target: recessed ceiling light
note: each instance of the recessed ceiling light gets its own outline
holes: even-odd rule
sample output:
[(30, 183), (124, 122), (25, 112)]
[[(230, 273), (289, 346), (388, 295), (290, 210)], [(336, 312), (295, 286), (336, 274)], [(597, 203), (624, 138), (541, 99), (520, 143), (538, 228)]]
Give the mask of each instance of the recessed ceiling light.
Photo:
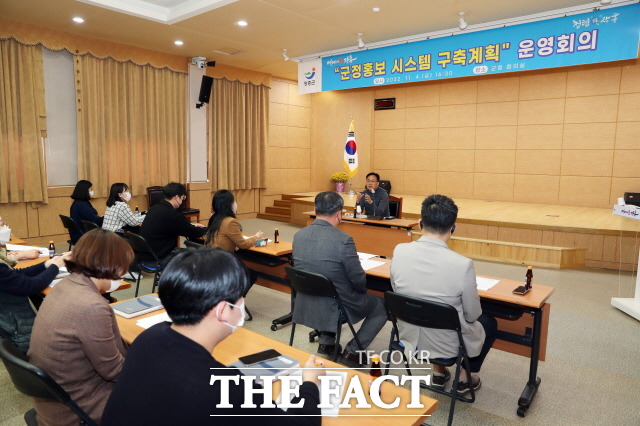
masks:
[(180, 40), (176, 40), (175, 42), (174, 40), (174, 44), (178, 46), (181, 46), (185, 43), (184, 42)]
[(83, 23), (84, 21), (84, 19), (80, 17), (76, 17), (72, 18), (73, 21), (77, 23)]
[(240, 20), (236, 22), (236, 25), (243, 27), (247, 26), (248, 24), (247, 22), (243, 20)]
[(381, 9), (378, 7), (373, 7), (372, 10), (375, 13), (380, 12)]

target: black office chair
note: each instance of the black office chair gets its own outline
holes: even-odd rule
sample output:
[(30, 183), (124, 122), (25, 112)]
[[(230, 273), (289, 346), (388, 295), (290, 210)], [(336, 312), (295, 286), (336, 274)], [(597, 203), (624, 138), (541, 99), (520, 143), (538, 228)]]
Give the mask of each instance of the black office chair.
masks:
[[(66, 405), (79, 417), (81, 425), (86, 425), (97, 426), (96, 422), (92, 420), (86, 412), (80, 408), (64, 389), (57, 384), (47, 373), (27, 361), (26, 356), (21, 352), (8, 340), (2, 339), (0, 342), (0, 356), (10, 376), (13, 383), (17, 390), (26, 395), (31, 397), (60, 402)], [(27, 424), (37, 426), (35, 410), (31, 409), (25, 413), (24, 417)]]
[(91, 230), (101, 228), (100, 226), (93, 222), (82, 220), (82, 223), (85, 229), (85, 232), (87, 232)]
[(190, 249), (200, 250), (205, 249), (208, 247), (204, 245), (197, 242), (193, 241), (187, 239), (187, 240), (184, 241), (185, 246)]
[[(357, 336), (354, 328), (349, 318), (332, 281), (323, 275), (301, 270), (296, 268), (287, 266), (285, 269), (293, 290), (293, 307), (292, 311), (295, 317), (296, 306), (295, 299), (298, 292), (307, 296), (332, 298), (336, 300), (338, 307), (338, 311), (334, 313), (328, 313), (328, 315), (335, 315), (337, 324), (336, 327), (336, 342), (332, 360), (335, 362), (338, 358), (339, 346), (342, 324), (347, 323), (354, 337), (359, 350), (363, 351), (364, 349)], [(289, 345), (292, 346), (293, 342), (296, 324), (292, 318), (292, 325)]]
[(76, 231), (80, 236), (84, 233), (77, 224), (71, 217), (59, 214), (59, 216), (65, 229), (69, 232), (69, 240), (66, 241), (69, 245), (69, 250), (74, 244), (75, 246), (75, 241), (72, 241), (71, 231)]
[(403, 198), (401, 197), (389, 196), (389, 206), (390, 216), (396, 217), (397, 218), (401, 218), (402, 214), (402, 206)]
[[(138, 296), (139, 288), (142, 272), (150, 273), (154, 274), (152, 289), (152, 293), (154, 292), (159, 280), (163, 268), (159, 259), (147, 242), (142, 236), (131, 232), (125, 232), (125, 237), (130, 243), (136, 256), (136, 260), (130, 269), (132, 269), (138, 273), (136, 284), (135, 298)], [(142, 260), (145, 259), (149, 259), (150, 256), (153, 260)]]
[(379, 186), (386, 190), (389, 195), (391, 194), (391, 190), (392, 186), (390, 181), (388, 180), (380, 180), (379, 182)]
[(449, 330), (456, 331), (459, 343), (458, 353), (456, 357), (450, 358), (429, 358), (430, 363), (446, 367), (456, 365), (455, 374), (451, 388), (448, 392), (443, 389), (436, 388), (430, 385), (422, 385), (420, 386), (438, 393), (450, 396), (451, 402), (448, 421), (448, 425), (452, 424), (456, 400), (472, 403), (475, 401), (475, 393), (472, 386), (470, 386), (470, 397), (458, 395), (456, 391), (459, 381), (460, 372), (464, 365), (468, 379), (472, 380), (468, 356), (462, 335), (461, 327), (458, 312), (452, 305), (422, 299), (387, 291), (384, 295), (387, 312), (392, 321), (392, 329), (389, 346), (389, 354), (385, 371), (386, 376), (391, 358), (391, 352), (396, 351), (401, 352), (408, 374), (411, 375), (408, 359), (400, 342), (400, 336), (397, 321), (400, 320), (412, 325), (425, 328)]

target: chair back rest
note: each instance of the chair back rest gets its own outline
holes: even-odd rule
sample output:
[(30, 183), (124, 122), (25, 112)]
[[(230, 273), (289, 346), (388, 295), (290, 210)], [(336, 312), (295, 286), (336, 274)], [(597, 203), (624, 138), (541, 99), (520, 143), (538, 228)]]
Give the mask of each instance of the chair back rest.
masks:
[(336, 298), (338, 300), (338, 295), (331, 280), (320, 274), (310, 272), (287, 266), (285, 269), (288, 278), (294, 290), (299, 293), (311, 296)]
[(137, 234), (126, 231), (125, 236), (129, 241), (135, 253), (144, 253), (151, 254), (157, 261), (158, 259), (146, 240), (141, 236)]
[(401, 197), (389, 196), (389, 204), (390, 216), (393, 216), (397, 218), (401, 218), (402, 212), (402, 204), (403, 198)]
[(82, 220), (82, 223), (84, 227), (87, 232), (91, 230), (100, 228), (100, 226), (93, 222)]
[(450, 330), (461, 332), (461, 327), (458, 312), (453, 306), (442, 303), (404, 295), (392, 292), (386, 292), (384, 297), (386, 309), (394, 321), (397, 319), (413, 325), (426, 328)]
[(80, 230), (78, 225), (71, 217), (60, 214), (59, 216), (65, 229), (70, 230), (74, 230), (79, 232), (82, 233), (82, 231)]
[(388, 180), (380, 180), (379, 182), (379, 186), (386, 190), (388, 194), (391, 194), (391, 190), (392, 186), (390, 181)]
[(204, 245), (193, 241), (187, 240), (185, 240), (184, 243), (187, 248), (191, 249), (200, 250), (205, 249), (208, 247)]

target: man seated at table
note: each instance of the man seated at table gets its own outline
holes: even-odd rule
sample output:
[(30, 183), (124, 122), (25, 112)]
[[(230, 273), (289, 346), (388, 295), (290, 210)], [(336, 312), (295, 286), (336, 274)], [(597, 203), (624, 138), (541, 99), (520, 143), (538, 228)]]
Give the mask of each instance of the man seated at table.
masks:
[[(482, 364), (495, 339), (497, 324), (495, 318), (482, 312), (476, 282), (476, 276), (473, 261), (449, 249), (447, 243), (454, 232), (458, 209), (453, 200), (443, 195), (431, 195), (422, 202), (420, 226), (422, 231), (422, 237), (415, 242), (400, 244), (395, 248), (391, 267), (391, 283), (395, 292), (402, 294), (451, 305), (458, 309), (464, 342), (470, 359), (470, 368), (472, 373), (479, 372)], [(424, 329), (400, 322), (400, 337), (407, 351), (428, 350), (432, 358), (451, 358), (457, 356), (459, 343), (456, 331)], [(471, 385), (475, 391), (481, 387), (481, 379), (473, 374), (470, 386), (466, 371), (462, 369), (457, 391), (460, 395), (468, 393)], [(433, 386), (444, 388), (445, 384), (450, 378), (450, 372), (444, 367), (434, 365)]]
[[(177, 251), (178, 239), (181, 236), (192, 238), (201, 238), (206, 231), (206, 227), (198, 223), (190, 223), (188, 219), (177, 211), (187, 197), (187, 191), (185, 186), (179, 183), (172, 182), (163, 187), (164, 199), (150, 208), (140, 229), (140, 234), (147, 242), (161, 262), (166, 263), (170, 258), (174, 251)], [(142, 260), (152, 260), (150, 257)]]
[[(342, 219), (343, 198), (334, 191), (319, 193), (315, 199), (316, 218), (313, 223), (295, 234), (293, 242), (293, 261), (296, 268), (323, 275), (332, 281), (353, 324), (365, 319), (357, 334), (364, 351), (388, 320), (382, 299), (367, 293), (365, 273), (359, 260), (353, 238), (337, 228)], [(298, 293), (295, 304), (299, 307), (294, 310), (294, 321), (305, 324), (320, 331), (318, 353), (333, 354), (335, 347), (335, 330), (337, 318), (326, 312), (338, 312), (337, 303), (331, 299), (311, 297)], [(347, 364), (356, 366), (367, 362), (365, 355), (360, 353), (356, 342), (353, 338), (346, 346), (342, 355)]]
[(389, 196), (386, 190), (379, 186), (380, 175), (374, 172), (370, 172), (366, 177), (366, 190), (357, 194), (357, 204), (362, 207), (363, 214), (370, 216), (379, 216), (386, 217), (390, 215), (389, 206)]
[[(163, 322), (151, 327), (138, 336), (128, 351), (122, 372), (109, 398), (101, 422), (101, 426), (140, 425), (211, 425), (215, 424), (234, 425), (320, 425), (318, 377), (325, 369), (316, 367), (314, 355), (308, 359), (302, 374), (304, 381), (298, 390), (300, 396), (291, 401), (296, 404), (304, 397), (303, 408), (289, 408), (286, 412), (279, 408), (261, 408), (265, 395), (254, 396), (252, 401), (258, 408), (242, 408), (245, 398), (244, 380), (228, 382), (228, 396), (223, 393), (220, 379), (210, 384), (212, 376), (237, 378), (242, 374), (238, 369), (225, 367), (211, 355), (217, 345), (244, 323), (244, 293), (249, 284), (247, 271), (237, 257), (222, 249), (180, 251), (168, 264), (159, 282), (159, 297), (173, 323)], [(226, 399), (232, 408), (217, 408)], [(210, 416), (226, 416), (219, 420)]]

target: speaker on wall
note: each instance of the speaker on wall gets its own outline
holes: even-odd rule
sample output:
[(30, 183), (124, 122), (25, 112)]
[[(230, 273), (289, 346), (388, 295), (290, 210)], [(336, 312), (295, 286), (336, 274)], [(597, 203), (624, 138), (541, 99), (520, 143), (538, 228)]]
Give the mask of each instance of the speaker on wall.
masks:
[(212, 85), (213, 83), (213, 78), (205, 75), (206, 76), (202, 76), (201, 88), (200, 89), (198, 101), (202, 103), (208, 103), (210, 98)]

